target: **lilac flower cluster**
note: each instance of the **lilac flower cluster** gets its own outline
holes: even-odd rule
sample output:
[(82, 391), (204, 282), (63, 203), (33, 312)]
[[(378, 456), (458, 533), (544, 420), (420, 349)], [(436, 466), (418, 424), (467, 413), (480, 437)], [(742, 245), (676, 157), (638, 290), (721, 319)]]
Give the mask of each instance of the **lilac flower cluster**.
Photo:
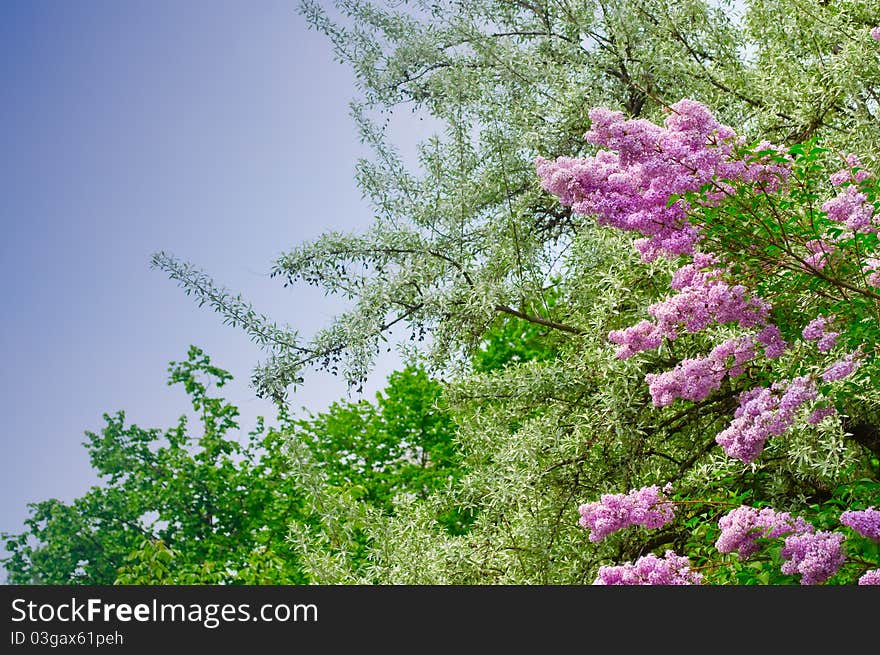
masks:
[(828, 319), (824, 317), (818, 317), (810, 322), (802, 331), (803, 338), (809, 340), (815, 340), (819, 339), (823, 336), (825, 328), (828, 322)]
[(741, 285), (732, 286), (722, 279), (723, 270), (716, 267), (709, 268), (710, 256), (698, 255), (692, 264), (684, 266), (674, 274), (670, 287), (680, 293), (649, 307), (649, 314), (655, 318), (664, 336), (677, 337), (677, 327), (682, 326), (692, 334), (712, 324), (736, 323), (745, 328), (765, 325), (771, 305), (758, 297), (748, 297), (745, 287)]
[(758, 297), (748, 295), (743, 285), (730, 285), (721, 278), (723, 271), (717, 268), (702, 270), (713, 262), (711, 256), (697, 255), (693, 263), (683, 267), (676, 272), (670, 286), (679, 293), (648, 307), (648, 313), (655, 319), (655, 323), (644, 320), (635, 326), (610, 332), (608, 336), (610, 341), (620, 346), (616, 354), (618, 358), (625, 359), (639, 352), (657, 348), (664, 337), (674, 341), (682, 328), (690, 333), (700, 332), (711, 324), (735, 323), (743, 328), (764, 327), (759, 340), (765, 344), (765, 350), (778, 356), (785, 347), (778, 330), (766, 324), (770, 308), (770, 304)]
[(785, 350), (787, 349), (788, 345), (784, 340), (779, 329), (776, 325), (769, 324), (756, 335), (757, 342), (761, 344), (764, 350), (764, 355), (769, 359), (774, 359), (782, 355)]
[(634, 563), (628, 563), (618, 566), (600, 566), (594, 585), (692, 585), (701, 584), (703, 579), (702, 574), (691, 570), (689, 559), (684, 556), (679, 556), (671, 550), (667, 550), (662, 558), (652, 554), (640, 558)]
[[(735, 192), (737, 183), (755, 184), (763, 192), (774, 192), (789, 178), (791, 160), (782, 149), (766, 141), (744, 155), (744, 143), (731, 128), (720, 124), (703, 105), (685, 98), (671, 107), (671, 113), (662, 127), (645, 120), (625, 120), (622, 113), (601, 108), (591, 110), (587, 141), (601, 149), (591, 158), (536, 159), (541, 186), (577, 213), (595, 215), (597, 223), (640, 234), (636, 247), (644, 261), (687, 254), (693, 260), (675, 271), (670, 286), (675, 293), (648, 308), (650, 319), (608, 334), (621, 360), (655, 348), (686, 333), (696, 333), (712, 325), (732, 324), (753, 334), (727, 339), (703, 357), (685, 359), (671, 370), (645, 376), (655, 406), (667, 406), (677, 398), (700, 402), (721, 387), (725, 377), (737, 378), (756, 357), (760, 346), (766, 358), (780, 357), (788, 347), (778, 327), (769, 322), (771, 304), (734, 281), (715, 255), (695, 251), (703, 233), (687, 219), (693, 207), (713, 207)], [(723, 553), (737, 552), (743, 560), (761, 548), (761, 539), (784, 538), (782, 572), (801, 576), (801, 585), (823, 583), (836, 573), (845, 560), (842, 533), (818, 531), (802, 518), (768, 508), (758, 509), (742, 506), (721, 517), (716, 548)], [(779, 436), (793, 425), (802, 407), (819, 396), (817, 381), (834, 382), (854, 373), (863, 357), (861, 348), (832, 364), (819, 376), (802, 376), (743, 392), (731, 424), (715, 438), (727, 455), (749, 464), (761, 453), (769, 436)], [(807, 255), (802, 261), (807, 270), (822, 271), (839, 252), (837, 243), (858, 233), (878, 233), (880, 216), (859, 185), (872, 175), (854, 155), (847, 155), (846, 168), (830, 176), (837, 195), (821, 205), (828, 219), (847, 229), (839, 238), (823, 234), (805, 243)], [(674, 520), (674, 505), (656, 485), (620, 494), (604, 494), (599, 501), (579, 506), (580, 526), (590, 531), (589, 540), (596, 543), (615, 531), (632, 526), (658, 528)], [(621, 566), (601, 566), (595, 584), (700, 584), (703, 576), (690, 569), (688, 559), (668, 550), (663, 558), (652, 554)], [(803, 329), (802, 336), (824, 354), (835, 348), (841, 334), (830, 328), (835, 317), (818, 317)], [(840, 521), (865, 536), (880, 541), (880, 511), (843, 512)], [(880, 258), (867, 258), (862, 267), (869, 285), (880, 287)], [(837, 410), (821, 401), (806, 421), (816, 425)], [(880, 569), (865, 572), (858, 584), (880, 584)], [(869, 31), (880, 42), (880, 26)], [(691, 194), (703, 190), (697, 201)]]
[(718, 526), (722, 531), (715, 545), (716, 549), (722, 553), (737, 552), (740, 560), (745, 559), (760, 549), (759, 538), (776, 538), (790, 533), (799, 534), (808, 534), (814, 531), (813, 526), (799, 517), (793, 518), (788, 512), (777, 512), (771, 508), (758, 509), (747, 506), (740, 506), (719, 519)]
[(623, 330), (611, 331), (608, 336), (609, 340), (619, 345), (616, 355), (619, 359), (626, 359), (640, 352), (655, 349), (661, 345), (663, 336), (658, 327), (646, 320), (642, 320), (637, 324)]
[(873, 205), (867, 201), (866, 194), (859, 192), (857, 187), (853, 185), (847, 185), (839, 194), (822, 205), (822, 210), (826, 212), (829, 219), (844, 225), (852, 232), (858, 232), (862, 231), (873, 232), (878, 231), (873, 222)]
[(833, 416), (837, 413), (835, 408), (831, 406), (820, 407), (813, 410), (807, 420), (810, 425), (818, 425), (825, 417)]
[(820, 238), (807, 241), (804, 245), (811, 254), (804, 259), (805, 263), (809, 266), (819, 271), (824, 269), (828, 263), (830, 257), (834, 252), (834, 247), (825, 240)]
[(868, 169), (862, 168), (863, 164), (857, 155), (853, 154), (847, 154), (845, 158), (847, 166), (831, 175), (829, 179), (833, 186), (840, 186), (849, 182), (859, 183), (873, 176)]
[(649, 307), (647, 312), (655, 318), (658, 331), (664, 336), (673, 339), (677, 338), (679, 329), (683, 327), (688, 333), (697, 333), (712, 324), (734, 323), (746, 328), (764, 325), (770, 308), (769, 304), (759, 298), (748, 297), (744, 285), (731, 285), (715, 276), (720, 275), (720, 271), (716, 269), (697, 283), (681, 288), (678, 293)]
[[(880, 585), (880, 569), (867, 570), (861, 577), (860, 577), (858, 581), (858, 585)], [(877, 39), (880, 40), (880, 37)]]
[(876, 26), (878, 27), (875, 27), (870, 30), (870, 34), (873, 39), (880, 41), (880, 26)]
[(833, 317), (822, 317), (820, 316), (809, 323), (802, 331), (802, 335), (806, 340), (817, 341), (817, 350), (820, 352), (826, 352), (832, 349), (836, 344), (840, 333), (832, 331), (826, 330)]
[(864, 537), (880, 542), (880, 510), (874, 509), (873, 506), (865, 510), (859, 511), (846, 511), (841, 514), (840, 519), (840, 523), (851, 528)]
[[(762, 183), (772, 187), (788, 177), (788, 167), (766, 158), (744, 158), (735, 156), (736, 136), (731, 128), (720, 124), (705, 106), (688, 98), (673, 104), (664, 128), (644, 119), (626, 120), (621, 112), (600, 108), (590, 110), (591, 129), (586, 135), (586, 141), (603, 148), (594, 157), (582, 158), (561, 157), (551, 161), (538, 157), (536, 164), (544, 188), (578, 213), (596, 215), (598, 223), (645, 235), (635, 244), (646, 262), (660, 255), (692, 254), (694, 245), (700, 238), (699, 232), (686, 218), (687, 203), (680, 198), (670, 203), (673, 197), (696, 191), (714, 180), (737, 180)], [(769, 143), (765, 149), (776, 150)]]
[(822, 379), (826, 382), (833, 382), (847, 377), (857, 370), (861, 364), (860, 353), (857, 351), (847, 355), (842, 359), (835, 362), (822, 373)]
[(749, 464), (761, 453), (768, 437), (781, 435), (794, 423), (798, 409), (807, 401), (815, 399), (818, 394), (815, 385), (808, 376), (801, 376), (787, 382), (776, 382), (770, 388), (757, 387), (740, 395), (740, 403), (734, 414), (734, 418), (730, 425), (716, 436), (716, 441), (729, 456)]
[(820, 352), (827, 352), (832, 349), (833, 349), (837, 342), (840, 333), (838, 332), (829, 331), (823, 334), (819, 339), (817, 343), (817, 350)]
[(836, 532), (820, 531), (813, 533), (794, 534), (786, 537), (781, 553), (784, 561), (780, 571), (790, 575), (801, 574), (801, 585), (810, 585), (822, 583), (836, 573), (845, 560), (845, 555), (842, 545), (845, 536)]
[(864, 273), (867, 275), (866, 280), (869, 285), (876, 287), (880, 287), (880, 258), (869, 257), (865, 259), (864, 268)]
[(602, 494), (600, 501), (583, 504), (578, 509), (580, 515), (579, 524), (584, 528), (590, 530), (589, 541), (598, 542), (615, 531), (635, 525), (640, 525), (647, 528), (658, 528), (674, 520), (674, 508), (672, 502), (666, 499), (662, 491), (655, 485), (631, 491), (627, 494)]
[[(668, 405), (678, 398), (696, 401), (704, 399), (713, 391), (719, 389), (725, 376), (736, 377), (743, 373), (743, 366), (755, 358), (755, 346), (751, 338), (742, 337), (728, 340), (713, 349), (707, 358), (685, 359), (673, 369), (659, 374), (647, 374), (646, 378), (654, 405), (659, 407)], [(727, 364), (732, 357), (732, 363)]]
[[(680, 398), (697, 402), (719, 389), (726, 377), (737, 378), (756, 357), (759, 346), (769, 360), (781, 356), (788, 347), (778, 327), (769, 322), (771, 304), (730, 279), (730, 269), (722, 266), (717, 255), (695, 251), (702, 234), (687, 218), (692, 208), (714, 206), (736, 191), (736, 183), (754, 184), (763, 192), (774, 192), (790, 177), (792, 159), (779, 147), (764, 141), (750, 151), (730, 127), (720, 124), (704, 105), (685, 98), (669, 108), (671, 113), (662, 126), (643, 119), (626, 121), (622, 113), (598, 107), (590, 112), (591, 128), (585, 139), (600, 148), (595, 156), (583, 158), (558, 157), (554, 162), (538, 157), (536, 164), (543, 188), (578, 213), (595, 215), (597, 223), (643, 235), (635, 244), (645, 262), (660, 256), (691, 255), (692, 261), (675, 271), (670, 286), (676, 293), (648, 307), (650, 318), (624, 329), (609, 332), (608, 339), (618, 346), (616, 357), (623, 359), (660, 347), (664, 340), (675, 341), (681, 333), (696, 333), (714, 324), (733, 324), (745, 330), (755, 330), (755, 335), (728, 339), (705, 356), (685, 359), (671, 370), (645, 376), (654, 406), (663, 407)], [(744, 392), (731, 424), (715, 438), (727, 455), (749, 464), (760, 454), (769, 436), (781, 434), (793, 424), (801, 407), (818, 396), (815, 379), (805, 376)], [(846, 167), (830, 176), (838, 194), (821, 206), (828, 218), (852, 232), (876, 231), (880, 218), (858, 185), (872, 176), (855, 155), (846, 155)], [(827, 352), (836, 347), (840, 333), (827, 328), (832, 317), (813, 320), (802, 332), (805, 339), (816, 342), (818, 352)], [(832, 239), (826, 235), (806, 242), (806, 266), (821, 271), (837, 251)], [(827, 383), (845, 378), (858, 368), (861, 356), (858, 351), (826, 368), (821, 377)], [(869, 283), (880, 287), (880, 259), (869, 259), (864, 270)], [(807, 420), (814, 425), (834, 413), (834, 408), (820, 407)], [(591, 531), (596, 540), (616, 527)], [(698, 201), (691, 193), (703, 191)]]

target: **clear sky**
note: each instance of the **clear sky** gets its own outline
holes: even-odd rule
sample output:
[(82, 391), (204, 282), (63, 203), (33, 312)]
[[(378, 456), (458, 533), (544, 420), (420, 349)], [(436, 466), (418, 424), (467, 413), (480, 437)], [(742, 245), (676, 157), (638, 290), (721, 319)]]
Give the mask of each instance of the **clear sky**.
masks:
[[(257, 399), (249, 385), (250, 369), (263, 355), (241, 330), (225, 326), (209, 308), (200, 308), (161, 272), (149, 268), (150, 254), (164, 249), (209, 271), (219, 283), (243, 294), (261, 311), (309, 335), (341, 309), (313, 288), (284, 289), (267, 275), (276, 254), (327, 229), (358, 230), (370, 223), (370, 212), (353, 180), (356, 158), (363, 153), (347, 108), (355, 92), (351, 71), (335, 61), (324, 37), (308, 29), (294, 1), (98, 0), (77, 1), (5, 0), (0, 5), (0, 219), (0, 274), (4, 303), (0, 343), (2, 362), (2, 457), (0, 531), (21, 531), (27, 503), (54, 497), (70, 501), (96, 482), (82, 444), (84, 430), (100, 430), (102, 413), (125, 409), (129, 420), (145, 427), (167, 427), (188, 408), (182, 388), (165, 386), (168, 361), (184, 359), (189, 343), (198, 345), (237, 377), (226, 395), (242, 409), (244, 432), (257, 414), (273, 415), (271, 404)], [(291, 404), (318, 410), (347, 393), (342, 381), (319, 374), (309, 376)], [(404, 151), (414, 143), (422, 126), (412, 120), (396, 130)], [(384, 361), (365, 392), (372, 395), (396, 362)]]

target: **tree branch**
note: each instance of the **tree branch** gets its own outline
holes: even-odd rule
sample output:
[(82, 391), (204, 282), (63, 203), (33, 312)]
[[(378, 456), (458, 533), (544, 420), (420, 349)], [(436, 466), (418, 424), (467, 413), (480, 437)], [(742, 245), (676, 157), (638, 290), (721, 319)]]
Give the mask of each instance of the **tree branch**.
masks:
[(506, 305), (499, 304), (495, 306), (495, 310), (500, 312), (505, 313), (530, 322), (577, 335), (582, 335), (586, 332), (578, 328), (521, 312)]

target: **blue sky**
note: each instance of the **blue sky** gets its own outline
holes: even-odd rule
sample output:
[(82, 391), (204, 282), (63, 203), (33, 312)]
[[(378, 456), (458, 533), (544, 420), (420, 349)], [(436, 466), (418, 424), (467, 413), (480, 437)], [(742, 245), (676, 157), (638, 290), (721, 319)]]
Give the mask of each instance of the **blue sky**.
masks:
[[(226, 396), (241, 406), (245, 431), (257, 414), (274, 415), (270, 404), (256, 398), (247, 381), (252, 367), (263, 355), (241, 331), (224, 325), (215, 313), (199, 307), (162, 273), (149, 268), (149, 256), (164, 249), (209, 271), (218, 283), (243, 293), (261, 311), (310, 335), (342, 308), (313, 288), (284, 289), (267, 275), (272, 261), (281, 252), (328, 229), (360, 230), (370, 223), (370, 212), (352, 178), (357, 157), (364, 154), (347, 108), (355, 92), (351, 71), (335, 62), (325, 38), (308, 29), (294, 2), (267, 0), (252, 2), (138, 0), (61, 2), (5, 0), (0, 6), (0, 148), (0, 218), (3, 228), (0, 280), (5, 304), (0, 345), (3, 367), (2, 413), (4, 417), (1, 531), (20, 531), (28, 503), (52, 497), (71, 500), (96, 482), (82, 444), (84, 430), (100, 430), (102, 413), (125, 409), (129, 420), (147, 427), (168, 427), (188, 407), (181, 389), (165, 386), (168, 361), (185, 358), (188, 344), (197, 344), (237, 377)], [(347, 393), (343, 383), (329, 375), (314, 374), (291, 403), (317, 410)], [(411, 119), (395, 129), (405, 153), (426, 128)], [(374, 394), (397, 361), (382, 361), (365, 393)]]

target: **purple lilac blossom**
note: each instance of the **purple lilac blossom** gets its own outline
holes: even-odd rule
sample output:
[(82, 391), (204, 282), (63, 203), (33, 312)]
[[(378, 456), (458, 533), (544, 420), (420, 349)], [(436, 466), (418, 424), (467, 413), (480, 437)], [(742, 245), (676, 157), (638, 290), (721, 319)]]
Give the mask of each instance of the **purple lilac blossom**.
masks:
[(817, 341), (817, 350), (820, 352), (826, 352), (832, 349), (836, 344), (840, 333), (828, 330), (827, 329), (834, 317), (821, 317), (821, 316), (811, 321), (803, 330), (802, 335), (804, 339)]
[(782, 572), (791, 575), (801, 574), (801, 585), (810, 585), (822, 583), (836, 573), (845, 560), (845, 554), (842, 547), (844, 536), (838, 532), (820, 531), (815, 533), (797, 534), (786, 537), (784, 546), (781, 552), (784, 562), (781, 568)]
[(765, 356), (769, 359), (774, 359), (782, 355), (785, 350), (787, 349), (788, 345), (782, 337), (780, 330), (776, 325), (769, 324), (756, 335), (756, 339), (763, 347)]
[(728, 456), (748, 464), (752, 462), (762, 451), (767, 439), (772, 435), (779, 436), (794, 423), (797, 410), (805, 403), (816, 398), (817, 391), (812, 381), (806, 376), (801, 376), (790, 381), (774, 383), (770, 388), (758, 387), (741, 394), (739, 406), (734, 414), (734, 419), (728, 427), (716, 436), (716, 441), (724, 450)]
[(880, 569), (867, 570), (858, 580), (858, 585), (862, 586), (863, 585), (880, 585)]
[(837, 344), (837, 340), (839, 336), (840, 332), (827, 332), (817, 341), (817, 350), (820, 352), (827, 352), (832, 349)]
[(844, 225), (853, 232), (866, 231), (876, 231), (872, 224), (873, 210), (871, 203), (866, 202), (867, 198), (865, 194), (858, 191), (857, 187), (850, 185), (842, 190), (838, 195), (824, 203), (821, 208), (827, 213), (829, 219)]
[(693, 401), (703, 400), (713, 391), (719, 389), (725, 376), (737, 377), (743, 373), (743, 366), (755, 358), (755, 349), (753, 341), (748, 336), (729, 340), (713, 349), (708, 357), (700, 359), (685, 359), (672, 370), (657, 374), (647, 374), (644, 380), (648, 383), (654, 406), (665, 406), (680, 398)]
[(702, 574), (691, 570), (688, 557), (676, 555), (673, 550), (667, 550), (663, 558), (658, 557), (652, 554), (639, 558), (635, 563), (628, 563), (618, 566), (600, 566), (594, 585), (690, 585), (701, 584), (703, 579)]
[(822, 373), (822, 379), (826, 382), (831, 382), (839, 380), (849, 376), (860, 366), (861, 362), (857, 357), (857, 353), (851, 353), (842, 359), (835, 362)]
[(865, 259), (864, 270), (867, 276), (866, 280), (869, 285), (876, 287), (880, 287), (880, 258), (869, 257)]
[[(749, 154), (741, 155), (735, 150), (745, 143), (732, 129), (719, 123), (704, 105), (685, 98), (672, 106), (663, 127), (643, 119), (626, 120), (621, 112), (597, 107), (590, 112), (591, 128), (584, 138), (600, 148), (593, 158), (558, 157), (554, 162), (540, 157), (535, 161), (543, 188), (577, 213), (595, 215), (597, 223), (639, 233), (644, 237), (635, 243), (645, 262), (660, 256), (692, 255), (693, 261), (676, 271), (670, 287), (678, 293), (649, 307), (650, 320), (608, 334), (609, 340), (618, 345), (617, 357), (624, 359), (676, 339), (683, 330), (692, 334), (714, 324), (736, 323), (739, 327), (760, 329), (756, 340), (732, 339), (715, 348), (707, 357), (685, 360), (672, 371), (647, 377), (654, 405), (666, 405), (676, 398), (702, 399), (718, 387), (726, 374), (735, 378), (755, 355), (756, 344), (762, 344), (766, 358), (778, 357), (788, 348), (777, 327), (767, 322), (771, 305), (741, 285), (728, 283), (716, 255), (694, 252), (702, 234), (686, 217), (692, 205), (681, 196), (702, 190), (701, 205), (711, 207), (736, 191), (735, 183), (758, 183), (765, 192), (775, 191), (790, 175), (791, 159), (781, 147), (763, 141)], [(781, 434), (793, 424), (797, 408), (818, 395), (814, 383), (806, 376), (743, 394), (732, 424), (715, 438), (728, 455), (748, 463), (758, 456), (769, 436)], [(880, 220), (857, 185), (871, 176), (855, 155), (846, 155), (847, 169), (831, 175), (831, 183), (839, 188), (838, 195), (821, 205), (828, 217), (854, 231), (874, 231)], [(823, 237), (808, 242), (809, 265), (821, 269), (835, 249)], [(825, 382), (843, 378), (860, 365), (851, 356), (832, 365), (823, 375)], [(823, 331), (816, 339), (820, 353), (834, 348), (839, 334)], [(870, 267), (869, 283), (880, 285), (880, 266)], [(827, 409), (813, 413), (810, 420), (821, 420)]]
[(845, 183), (850, 182), (859, 183), (871, 177), (872, 173), (869, 170), (862, 168), (863, 164), (857, 155), (853, 154), (849, 154), (844, 158), (848, 167), (838, 171), (830, 176), (829, 181), (835, 186), (839, 186)]
[[(693, 253), (693, 247), (700, 238), (699, 231), (687, 221), (685, 200), (672, 198), (700, 190), (704, 185), (721, 180), (760, 181), (772, 189), (789, 176), (789, 168), (768, 157), (735, 158), (736, 135), (732, 129), (719, 123), (703, 104), (684, 98), (670, 107), (671, 113), (662, 127), (643, 119), (625, 120), (622, 112), (599, 108), (590, 111), (591, 129), (585, 136), (588, 142), (602, 148), (594, 157), (581, 158), (559, 157), (554, 162), (538, 157), (536, 164), (543, 188), (579, 214), (594, 214), (598, 223), (641, 233), (644, 237), (635, 244), (645, 261), (650, 261), (661, 255), (670, 256)], [(724, 197), (724, 184), (717, 184), (719, 197)], [(782, 151), (770, 144), (763, 144), (765, 150)]]
[(807, 340), (818, 340), (824, 335), (825, 328), (829, 321), (826, 317), (821, 316), (812, 320), (802, 331), (803, 338)]
[(600, 501), (583, 504), (578, 509), (580, 515), (579, 524), (584, 528), (590, 530), (589, 540), (596, 543), (615, 531), (635, 525), (640, 525), (646, 528), (660, 528), (674, 519), (674, 507), (655, 484), (631, 491), (627, 494), (602, 494)]
[(864, 537), (880, 542), (880, 511), (871, 506), (865, 510), (857, 511), (846, 511), (841, 514), (840, 519), (840, 523), (851, 528)]
[(610, 341), (620, 346), (616, 354), (617, 358), (625, 359), (639, 352), (657, 348), (664, 337), (675, 341), (682, 329), (689, 333), (697, 333), (712, 324), (734, 323), (743, 328), (763, 327), (761, 342), (770, 353), (778, 356), (786, 346), (777, 330), (767, 331), (767, 323), (770, 307), (769, 303), (758, 297), (749, 297), (743, 285), (731, 285), (720, 278), (724, 271), (716, 267), (704, 272), (701, 265), (712, 260), (695, 258), (695, 263), (685, 266), (674, 274), (671, 287), (679, 292), (648, 307), (648, 313), (655, 319), (654, 323), (644, 320), (634, 326), (621, 330), (612, 331), (607, 335)]
[(715, 544), (716, 549), (722, 553), (737, 552), (740, 560), (745, 559), (760, 549), (759, 538), (776, 538), (788, 533), (801, 534), (813, 533), (814, 527), (799, 517), (792, 517), (788, 512), (777, 512), (771, 508), (758, 509), (748, 506), (740, 506), (722, 517), (718, 523), (721, 534)]
[(804, 244), (811, 254), (805, 259), (805, 263), (819, 271), (823, 270), (828, 263), (829, 257), (835, 250), (834, 246), (823, 239), (813, 239)]
[(819, 238), (808, 241), (804, 244), (811, 254), (803, 261), (810, 266), (818, 270), (823, 270), (828, 263), (830, 255), (834, 254), (835, 247), (824, 239)]
[(833, 416), (837, 413), (834, 407), (830, 406), (826, 407), (815, 408), (808, 418), (808, 423), (812, 425), (818, 425), (825, 417)]
[(662, 342), (662, 335), (653, 324), (646, 320), (642, 320), (641, 322), (625, 330), (611, 331), (608, 336), (609, 340), (620, 345), (615, 356), (621, 359), (626, 359), (637, 353), (658, 348)]

